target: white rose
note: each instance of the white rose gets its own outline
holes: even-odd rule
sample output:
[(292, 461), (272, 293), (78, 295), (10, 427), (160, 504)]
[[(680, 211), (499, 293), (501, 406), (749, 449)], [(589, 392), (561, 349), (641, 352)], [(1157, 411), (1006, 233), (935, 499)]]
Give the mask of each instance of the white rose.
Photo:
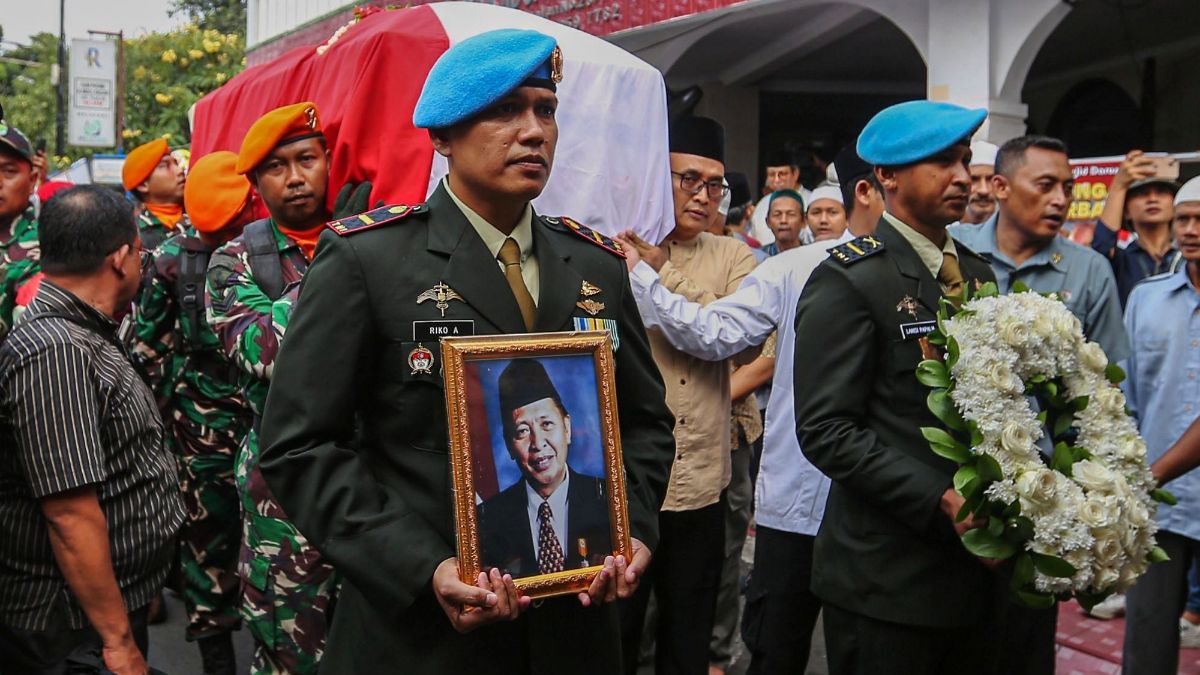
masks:
[(1149, 511), (1143, 504), (1135, 502), (1127, 506), (1125, 517), (1129, 525), (1138, 529), (1145, 527), (1149, 522)]
[(1054, 323), (1046, 313), (1042, 312), (1038, 312), (1034, 317), (1032, 324), (1032, 329), (1034, 333), (1043, 339), (1049, 338), (1054, 332)]
[(1102, 373), (1108, 365), (1108, 360), (1103, 350), (1098, 344), (1091, 342), (1086, 342), (1080, 349), (1079, 354), (1080, 360), (1083, 366), (1097, 373)]
[(1107, 527), (1112, 524), (1115, 519), (1111, 509), (1097, 499), (1088, 499), (1080, 506), (1078, 515), (1080, 521), (1090, 528), (1102, 528)]
[(1096, 538), (1093, 550), (1096, 560), (1100, 565), (1105, 566), (1109, 565), (1118, 560), (1123, 551), (1119, 538), (1116, 533), (1107, 528), (1102, 528), (1096, 532)]
[(1025, 425), (1015, 422), (1010, 422), (1005, 425), (1001, 433), (1000, 442), (1004, 449), (1011, 453), (1027, 453), (1033, 444), (1032, 432)]
[(987, 375), (989, 383), (1000, 392), (1011, 391), (1015, 389), (1018, 382), (1007, 364), (998, 361), (991, 364), (987, 367)]
[(1083, 460), (1074, 464), (1073, 469), (1074, 480), (1083, 488), (1090, 491), (1099, 491), (1105, 493), (1112, 491), (1115, 477), (1111, 472), (1099, 463), (1088, 460)]
[(1093, 393), (1089, 400), (1089, 406), (1095, 405), (1099, 411), (1111, 415), (1124, 414), (1125, 399), (1120, 389), (1114, 386), (1100, 386)]
[(1062, 307), (1062, 311), (1056, 313), (1054, 320), (1055, 332), (1064, 337), (1070, 337), (1082, 334), (1081, 325), (1078, 319), (1066, 309)]
[(1027, 506), (1036, 511), (1047, 511), (1055, 505), (1055, 494), (1056, 480), (1052, 471), (1047, 469), (1038, 469), (1022, 473), (1016, 480), (1016, 489), (1023, 502), (1023, 507)]
[(1012, 347), (1021, 347), (1029, 337), (1029, 329), (1024, 323), (1014, 320), (1008, 320), (999, 327), (999, 336), (1005, 343)]
[(1107, 567), (1103, 567), (1097, 571), (1093, 586), (1098, 589), (1105, 590), (1110, 589), (1117, 584), (1120, 578), (1120, 574), (1117, 570)]
[(1117, 593), (1123, 593), (1133, 586), (1140, 575), (1134, 565), (1126, 565), (1120, 572), (1118, 581), (1116, 587)]

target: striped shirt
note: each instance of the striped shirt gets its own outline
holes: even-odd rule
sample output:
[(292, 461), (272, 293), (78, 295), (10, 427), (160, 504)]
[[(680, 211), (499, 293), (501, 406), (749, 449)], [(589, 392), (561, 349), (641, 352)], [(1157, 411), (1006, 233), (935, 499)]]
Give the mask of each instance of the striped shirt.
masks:
[(54, 610), (65, 602), (71, 629), (88, 626), (87, 619), (63, 578), (53, 554), (39, 498), (94, 484), (107, 523), (113, 568), (128, 612), (145, 606), (160, 589), (166, 577), (183, 513), (174, 460), (166, 450), (163, 427), (151, 392), (134, 371), (116, 337), (116, 323), (59, 286), (43, 280), (40, 291), (0, 348), (0, 624), (23, 630), (47, 630)]

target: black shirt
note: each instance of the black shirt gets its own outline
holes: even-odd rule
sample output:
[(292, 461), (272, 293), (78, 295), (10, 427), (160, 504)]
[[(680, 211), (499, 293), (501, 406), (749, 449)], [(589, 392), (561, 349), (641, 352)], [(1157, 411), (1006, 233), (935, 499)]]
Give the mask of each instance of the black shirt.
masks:
[(88, 622), (57, 566), (39, 498), (94, 484), (107, 524), (114, 573), (129, 612), (142, 607), (157, 593), (167, 574), (175, 535), (183, 520), (183, 508), (177, 484), (175, 462), (165, 449), (163, 427), (151, 392), (134, 371), (116, 337), (116, 323), (69, 292), (44, 280), (36, 297), (0, 348), (0, 623), (21, 630), (45, 630), (56, 605), (65, 601), (71, 628), (83, 628)]
[(1182, 263), (1181, 253), (1173, 243), (1161, 259), (1157, 259), (1139, 245), (1140, 243), (1135, 236), (1125, 247), (1121, 247), (1116, 233), (1111, 230), (1102, 222), (1097, 219), (1092, 242), (1092, 248), (1110, 259), (1117, 284), (1121, 306), (1124, 307), (1129, 294), (1138, 283), (1151, 276), (1175, 272)]

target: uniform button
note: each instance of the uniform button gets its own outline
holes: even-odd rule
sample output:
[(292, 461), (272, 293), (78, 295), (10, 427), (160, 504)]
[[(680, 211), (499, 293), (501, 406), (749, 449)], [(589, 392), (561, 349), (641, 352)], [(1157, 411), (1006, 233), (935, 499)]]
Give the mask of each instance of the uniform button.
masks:
[(685, 379), (681, 379), (680, 382), (681, 385), (685, 385), (686, 384), (686, 380)]
[(1200, 347), (1200, 340), (1196, 339), (1192, 339), (1190, 343), (1190, 347), (1195, 348)]
[(1196, 380), (1196, 375), (1195, 371), (1189, 371), (1188, 374), (1188, 379), (1192, 380)]
[(684, 418), (680, 418), (678, 423), (679, 423), (680, 426), (682, 426), (686, 424), (686, 419)]
[(1193, 409), (1193, 405), (1189, 403), (1184, 406), (1185, 412), (1190, 413), (1191, 413)]

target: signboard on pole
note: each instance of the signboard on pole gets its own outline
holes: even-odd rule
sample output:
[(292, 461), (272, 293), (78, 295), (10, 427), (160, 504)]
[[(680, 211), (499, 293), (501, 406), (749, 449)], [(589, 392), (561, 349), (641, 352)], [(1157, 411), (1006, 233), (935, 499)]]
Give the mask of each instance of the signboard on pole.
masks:
[(116, 147), (117, 45), (111, 40), (74, 39), (71, 43), (69, 65), (69, 108), (68, 141), (72, 145), (94, 147)]

